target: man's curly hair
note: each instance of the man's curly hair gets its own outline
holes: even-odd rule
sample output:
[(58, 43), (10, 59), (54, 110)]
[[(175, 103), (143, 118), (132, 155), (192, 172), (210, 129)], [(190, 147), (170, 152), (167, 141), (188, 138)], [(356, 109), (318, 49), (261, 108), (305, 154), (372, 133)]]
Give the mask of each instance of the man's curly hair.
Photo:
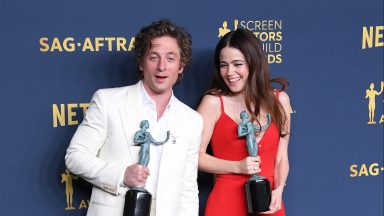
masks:
[[(141, 29), (135, 38), (134, 48), (135, 58), (138, 67), (143, 63), (146, 53), (151, 47), (151, 41), (155, 38), (166, 36), (170, 36), (176, 40), (180, 49), (181, 59), (181, 66), (185, 70), (189, 65), (191, 61), (192, 51), (192, 40), (190, 34), (183, 28), (176, 25), (167, 19), (161, 19), (161, 20), (153, 22), (148, 26)], [(143, 74), (138, 68), (139, 75), (141, 80), (143, 78)], [(177, 81), (181, 80), (183, 76), (183, 73), (180, 73)]]

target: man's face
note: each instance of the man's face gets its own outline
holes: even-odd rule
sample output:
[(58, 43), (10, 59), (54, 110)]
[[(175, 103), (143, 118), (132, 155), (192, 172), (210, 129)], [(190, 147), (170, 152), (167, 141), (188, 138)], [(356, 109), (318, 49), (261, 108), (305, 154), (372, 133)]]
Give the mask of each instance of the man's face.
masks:
[(176, 83), (179, 74), (182, 73), (183, 69), (181, 65), (181, 61), (180, 50), (178, 45), (176, 39), (169, 36), (164, 36), (152, 39), (151, 43), (151, 47), (146, 53), (144, 57), (143, 62), (138, 68), (143, 72), (143, 80), (144, 86), (146, 90), (150, 96), (166, 94), (170, 93), (174, 84)]

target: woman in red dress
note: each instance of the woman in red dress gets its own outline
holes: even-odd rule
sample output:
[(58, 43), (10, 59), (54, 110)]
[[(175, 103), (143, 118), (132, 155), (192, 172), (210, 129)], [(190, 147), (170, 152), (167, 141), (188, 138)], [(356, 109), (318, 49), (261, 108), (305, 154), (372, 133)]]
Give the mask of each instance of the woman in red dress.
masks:
[[(282, 90), (286, 89), (287, 83), (283, 77), (270, 80), (267, 58), (258, 39), (249, 30), (239, 29), (226, 34), (220, 41), (216, 47), (214, 61), (214, 77), (211, 87), (204, 96), (198, 108), (198, 112), (203, 116), (204, 124), (199, 160), (199, 169), (203, 171), (216, 174), (215, 184), (206, 204), (205, 216), (248, 216), (247, 210), (244, 185), (249, 178), (251, 174), (257, 174), (267, 177), (270, 181), (272, 193), (270, 210), (261, 214), (284, 216), (285, 212), (282, 200), (282, 195), (289, 170), (288, 153), (288, 148), (290, 125), (290, 104), (288, 95), (282, 91), (274, 90), (271, 83), (276, 82), (282, 85)], [(246, 144), (246, 138), (238, 136), (237, 129), (240, 122), (240, 113), (245, 110), (250, 115), (250, 119), (254, 124), (256, 128), (264, 128), (268, 121), (267, 114), (271, 116), (272, 122), (266, 130), (260, 130), (255, 132), (258, 151), (258, 157), (249, 156)], [(212, 144), (213, 156), (206, 154), (208, 143)]]

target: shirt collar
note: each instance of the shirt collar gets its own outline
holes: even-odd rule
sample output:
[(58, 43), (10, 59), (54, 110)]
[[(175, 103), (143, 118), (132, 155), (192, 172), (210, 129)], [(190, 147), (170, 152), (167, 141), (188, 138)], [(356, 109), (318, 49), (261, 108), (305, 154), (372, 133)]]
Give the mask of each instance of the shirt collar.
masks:
[[(139, 83), (140, 89), (140, 94), (142, 98), (142, 102), (144, 106), (149, 105), (156, 105), (156, 103), (149, 95), (144, 87), (142, 79)], [(171, 107), (172, 107), (172, 104), (174, 104), (175, 98), (172, 89), (171, 96), (171, 97), (166, 107), (166, 111), (167, 110)]]

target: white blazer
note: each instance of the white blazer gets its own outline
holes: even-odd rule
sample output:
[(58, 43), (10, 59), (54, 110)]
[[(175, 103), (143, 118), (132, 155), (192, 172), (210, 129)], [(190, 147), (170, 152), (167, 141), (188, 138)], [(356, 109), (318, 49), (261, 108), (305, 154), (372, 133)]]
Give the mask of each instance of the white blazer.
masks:
[[(121, 184), (126, 167), (138, 162), (140, 146), (133, 146), (133, 134), (140, 129), (141, 114), (142, 110), (139, 83), (131, 86), (98, 90), (94, 95), (83, 121), (78, 127), (67, 150), (65, 158), (67, 168), (74, 174), (79, 176), (93, 184), (93, 188), (87, 216), (123, 216), (125, 193), (128, 189)], [(203, 124), (201, 116), (196, 112), (175, 98), (170, 110), (170, 116), (169, 125), (171, 137), (163, 146), (159, 171), (156, 204), (156, 216), (198, 216), (198, 198), (197, 175), (198, 152)]]

